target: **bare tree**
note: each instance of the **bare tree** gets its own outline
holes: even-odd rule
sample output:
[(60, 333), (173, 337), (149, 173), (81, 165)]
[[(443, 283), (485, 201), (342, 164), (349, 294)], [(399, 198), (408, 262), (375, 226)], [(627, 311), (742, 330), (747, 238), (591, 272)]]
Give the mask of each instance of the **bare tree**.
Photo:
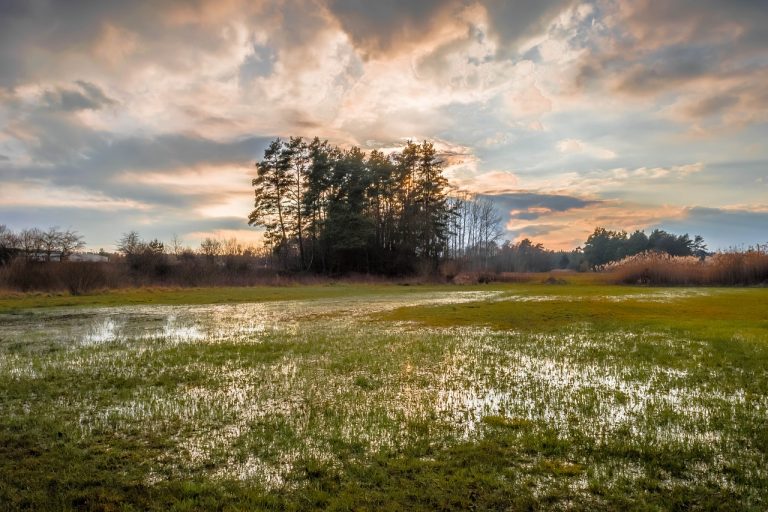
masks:
[(69, 230), (58, 232), (57, 243), (58, 241), (58, 248), (61, 254), (61, 260), (63, 261), (67, 260), (72, 253), (85, 247), (85, 243), (82, 236), (77, 233), (76, 231), (68, 229)]
[(242, 246), (235, 236), (224, 241), (221, 248), (223, 254), (227, 256), (237, 256), (242, 254), (243, 250)]
[(61, 236), (61, 233), (56, 226), (48, 228), (48, 230), (40, 233), (41, 241), (41, 245), (46, 257), (46, 261), (51, 261), (52, 254), (59, 248)]
[(179, 256), (184, 250), (183, 246), (183, 242), (175, 232), (172, 236), (170, 243), (171, 254), (175, 256)]
[(483, 260), (483, 269), (487, 271), (489, 258), (493, 256), (504, 233), (504, 229), (502, 223), (502, 218), (492, 201), (486, 198), (477, 199), (480, 239), (480, 248)]
[(207, 257), (212, 263), (215, 259), (215, 257), (221, 255), (222, 251), (222, 242), (216, 238), (206, 237), (201, 243), (200, 249), (200, 253)]
[(43, 232), (37, 228), (23, 229), (19, 234), (20, 247), (27, 260), (36, 259), (42, 253), (43, 247)]
[(129, 257), (137, 254), (142, 251), (142, 246), (144, 245), (136, 231), (131, 231), (124, 234), (117, 243), (117, 249), (127, 257)]

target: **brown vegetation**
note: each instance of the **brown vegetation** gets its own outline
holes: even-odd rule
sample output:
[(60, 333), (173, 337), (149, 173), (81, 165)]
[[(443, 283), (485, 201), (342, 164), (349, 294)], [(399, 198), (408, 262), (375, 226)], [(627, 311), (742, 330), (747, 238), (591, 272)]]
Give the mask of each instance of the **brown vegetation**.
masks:
[(768, 285), (768, 254), (763, 246), (757, 248), (739, 252), (724, 252), (702, 259), (690, 256), (683, 257), (654, 252), (646, 252), (629, 257), (607, 266), (605, 270), (613, 275), (617, 282), (629, 284), (672, 285)]

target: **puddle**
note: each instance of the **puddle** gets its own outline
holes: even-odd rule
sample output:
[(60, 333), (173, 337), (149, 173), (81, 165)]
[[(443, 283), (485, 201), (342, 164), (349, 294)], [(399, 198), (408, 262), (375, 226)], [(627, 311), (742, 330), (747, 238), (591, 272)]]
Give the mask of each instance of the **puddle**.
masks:
[[(0, 404), (2, 414), (51, 414), (77, 418), (77, 428), (84, 441), (96, 435), (161, 435), (172, 441), (173, 448), (153, 462), (157, 466), (146, 479), (151, 484), (171, 473), (206, 475), (216, 479), (256, 480), (268, 487), (282, 487), (298, 461), (310, 459), (336, 463), (341, 453), (363, 459), (382, 449), (396, 450), (425, 437), (436, 444), (481, 438), (488, 427), (482, 419), (492, 415), (519, 420), (528, 428), (554, 430), (564, 439), (579, 435), (600, 445), (622, 436), (635, 445), (696, 446), (732, 458), (743, 451), (743, 433), (737, 426), (744, 418), (758, 424), (766, 418), (768, 398), (721, 386), (721, 377), (693, 364), (680, 368), (631, 358), (639, 346), (671, 351), (684, 345), (691, 360), (705, 357), (705, 344), (654, 332), (594, 332), (585, 324), (546, 334), (492, 331), (484, 328), (416, 329), (369, 321), (368, 315), (401, 307), (499, 300), (581, 300), (577, 297), (537, 296), (504, 296), (499, 292), (449, 292), (411, 295), (198, 306), (142, 306), (41, 311), (0, 324), (0, 349), (15, 347), (0, 357), (0, 378), (22, 383), (65, 375), (69, 382), (90, 383), (54, 401), (32, 396), (22, 404)], [(652, 292), (611, 298), (617, 300), (671, 301), (698, 294), (698, 290)], [(707, 468), (697, 468), (706, 480)]]

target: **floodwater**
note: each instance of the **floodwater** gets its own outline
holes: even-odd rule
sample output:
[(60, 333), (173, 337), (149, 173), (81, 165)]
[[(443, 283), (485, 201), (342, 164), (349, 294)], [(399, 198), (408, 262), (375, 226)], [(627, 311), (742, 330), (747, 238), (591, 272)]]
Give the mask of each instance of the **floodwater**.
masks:
[[(482, 437), (488, 415), (510, 418), (556, 432), (562, 438), (603, 444), (623, 435), (629, 444), (695, 447), (716, 451), (721, 459), (738, 458), (765, 472), (762, 455), (743, 453), (743, 427), (763, 422), (768, 411), (766, 396), (752, 396), (701, 365), (682, 365), (631, 355), (685, 349), (688, 361), (707, 357), (707, 343), (659, 332), (597, 331), (579, 324), (554, 333), (495, 331), (480, 327), (429, 329), (408, 324), (376, 321), (370, 315), (396, 308), (500, 300), (552, 300), (551, 296), (502, 296), (501, 292), (453, 292), (219, 305), (171, 306), (130, 306), (110, 308), (58, 308), (0, 316), (0, 378), (35, 387), (35, 382), (59, 378), (84, 385), (57, 397), (31, 396), (22, 403), (0, 404), (0, 413), (13, 415), (42, 414), (72, 418), (80, 438), (162, 436), (174, 446), (155, 457), (147, 480), (151, 483), (186, 473), (258, 481), (270, 487), (281, 486), (296, 461), (310, 458), (333, 463), (342, 451), (362, 459), (382, 449), (396, 450), (426, 436), (436, 445)], [(645, 292), (640, 300), (671, 302), (695, 292)], [(721, 478), (713, 468), (701, 467), (702, 480)]]

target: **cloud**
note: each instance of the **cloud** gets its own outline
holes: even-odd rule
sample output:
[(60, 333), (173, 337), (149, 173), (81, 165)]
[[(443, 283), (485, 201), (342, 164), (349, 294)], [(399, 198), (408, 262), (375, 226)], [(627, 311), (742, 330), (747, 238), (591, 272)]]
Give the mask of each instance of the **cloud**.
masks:
[(71, 89), (59, 88), (45, 92), (42, 99), (47, 108), (54, 110), (68, 111), (91, 110), (95, 110), (116, 104), (115, 100), (109, 98), (97, 85), (84, 81), (80, 80), (76, 82), (78, 89)]
[(99, 192), (77, 187), (64, 187), (56, 186), (49, 182), (41, 180), (34, 181), (14, 182), (4, 182), (0, 190), (0, 204), (5, 207), (52, 208), (71, 208), (91, 210), (147, 210), (151, 208), (149, 204), (127, 198), (111, 197)]
[(702, 173), (706, 166), (701, 162), (665, 166), (628, 168), (620, 167), (605, 169), (595, 169), (579, 172), (560, 173), (553, 178), (539, 179), (528, 179), (521, 182), (521, 186), (535, 188), (539, 190), (560, 191), (579, 190), (582, 194), (603, 195), (609, 193), (621, 192), (638, 197), (647, 192), (652, 198), (659, 199), (660, 195), (658, 187), (663, 184), (672, 186), (690, 180), (691, 176)]
[(487, 0), (483, 3), (487, 11), (488, 21), (492, 28), (493, 32), (498, 39), (501, 52), (508, 55), (519, 48), (516, 46), (527, 38), (531, 38), (545, 31), (550, 22), (559, 14), (575, 3), (569, 0), (542, 0), (535, 2), (510, 2), (506, 0)]
[(643, 102), (671, 94), (675, 104), (668, 112), (671, 118), (690, 125), (694, 133), (705, 134), (727, 127), (741, 127), (761, 122), (768, 113), (768, 98), (762, 85), (768, 77), (768, 62), (763, 55), (768, 40), (768, 12), (760, 2), (721, 3), (714, 0), (662, 2), (620, 0), (614, 3), (602, 2), (604, 28), (581, 59), (576, 74), (576, 83), (594, 91), (616, 92)]
[(651, 168), (643, 167), (632, 169), (617, 168), (610, 171), (617, 179), (637, 178), (652, 179), (658, 179), (672, 176), (678, 178), (682, 178), (692, 174), (701, 172), (704, 167), (703, 163), (699, 162), (695, 163), (665, 167), (657, 167)]
[[(76, 112), (32, 107), (21, 101), (12, 114), (13, 118), (5, 132), (21, 144), (16, 155), (5, 163), (3, 181), (9, 183), (46, 183), (49, 189), (14, 197), (3, 195), (0, 203), (21, 205), (19, 197), (36, 197), (47, 206), (63, 206), (60, 191), (68, 191), (66, 204), (73, 205), (79, 201), (86, 208), (133, 205), (150, 206), (158, 211), (174, 209), (202, 210), (224, 204), (240, 204), (242, 216), (250, 206), (250, 184), (253, 163), (260, 157), (271, 137), (248, 137), (222, 141), (212, 140), (193, 133), (175, 133), (141, 136), (122, 136), (86, 126)], [(241, 183), (236, 191), (236, 179)], [(231, 207), (228, 215), (233, 215)]]
[[(32, 2), (9, 0), (0, 4), (0, 181), (21, 198), (23, 183), (56, 200), (39, 211), (80, 222), (99, 233), (101, 229), (74, 206), (74, 200), (102, 205), (146, 204), (133, 215), (109, 216), (104, 206), (98, 212), (115, 229), (135, 223), (163, 233), (242, 229), (240, 217), (250, 209), (249, 174), (270, 138), (289, 135), (320, 136), (342, 145), (394, 148), (406, 138), (435, 140), (452, 184), (474, 192), (518, 195), (503, 208), (515, 215), (515, 229), (564, 243), (568, 218), (581, 230), (590, 218), (620, 219), (621, 208), (640, 211), (668, 202), (670, 211), (698, 204), (759, 203), (765, 191), (768, 62), (765, 58), (767, 14), (759, 3), (703, 1), (658, 2), (621, 0), (518, 2), (498, 0), (473, 0), (365, 2), (361, 0), (197, 0), (190, 2), (108, 1)], [(44, 219), (16, 197), (14, 218)], [(554, 196), (581, 199), (563, 211)], [(540, 196), (533, 203), (524, 201), (526, 193)]]
[(558, 142), (556, 147), (559, 152), (564, 153), (582, 153), (598, 159), (613, 159), (617, 156), (615, 152), (611, 150), (593, 145), (577, 139), (563, 139)]
[(497, 194), (484, 194), (479, 196), (489, 200), (494, 204), (501, 214), (509, 236), (513, 240), (520, 240), (524, 238), (539, 238), (539, 241), (545, 241), (550, 248), (572, 248), (580, 244), (584, 229), (572, 229), (573, 219), (584, 215), (583, 211), (601, 206), (603, 201), (566, 195), (541, 193), (526, 191)]
[(181, 235), (185, 244), (191, 243), (198, 243), (207, 238), (211, 238), (224, 241), (235, 238), (244, 248), (251, 246), (258, 248), (262, 246), (264, 241), (263, 232), (255, 229), (214, 229), (207, 231), (196, 231), (184, 233)]
[(369, 2), (362, 0), (327, 0), (328, 8), (358, 50), (368, 57), (376, 58), (401, 52), (429, 41), (454, 39), (455, 34), (465, 33), (469, 26), (488, 25), (490, 35), (495, 39), (498, 52), (505, 56), (514, 55), (521, 42), (542, 32), (555, 17), (575, 2), (568, 0), (545, 0), (533, 3), (510, 2), (503, 0), (484, 0), (464, 2), (457, 0), (427, 0), (421, 1), (393, 0), (385, 2)]
[(768, 233), (764, 230), (768, 222), (768, 208), (764, 205), (751, 205), (746, 207), (726, 208), (717, 208), (698, 206), (689, 207), (684, 210), (684, 215), (675, 219), (665, 220), (657, 225), (675, 232), (684, 232), (702, 235), (707, 243), (710, 250), (724, 250), (734, 247), (744, 248), (751, 245), (768, 243)]
[(329, 0), (327, 4), (330, 11), (355, 46), (364, 56), (377, 57), (390, 53), (400, 51), (434, 36), (434, 31), (446, 31), (446, 24), (459, 30), (460, 24), (454, 23), (454, 15), (461, 10), (461, 3), (455, 0), (427, 0), (415, 2), (407, 0), (394, 0), (386, 2), (370, 2), (363, 0)]
[(532, 192), (526, 191), (498, 194), (485, 194), (481, 196), (493, 201), (497, 206), (513, 213), (513, 215), (519, 215), (524, 213), (563, 212), (570, 210), (582, 208), (600, 203), (600, 201), (573, 196)]
[[(643, 229), (684, 216), (684, 209), (670, 205), (656, 205), (604, 200), (595, 201), (580, 208), (572, 208), (543, 212), (532, 218), (511, 218), (507, 224), (507, 228), (516, 238), (516, 239), (540, 237), (538, 241), (543, 241), (547, 247), (555, 249), (569, 249), (583, 244), (596, 227), (632, 231), (638, 229)], [(546, 235), (542, 240), (541, 235)]]

